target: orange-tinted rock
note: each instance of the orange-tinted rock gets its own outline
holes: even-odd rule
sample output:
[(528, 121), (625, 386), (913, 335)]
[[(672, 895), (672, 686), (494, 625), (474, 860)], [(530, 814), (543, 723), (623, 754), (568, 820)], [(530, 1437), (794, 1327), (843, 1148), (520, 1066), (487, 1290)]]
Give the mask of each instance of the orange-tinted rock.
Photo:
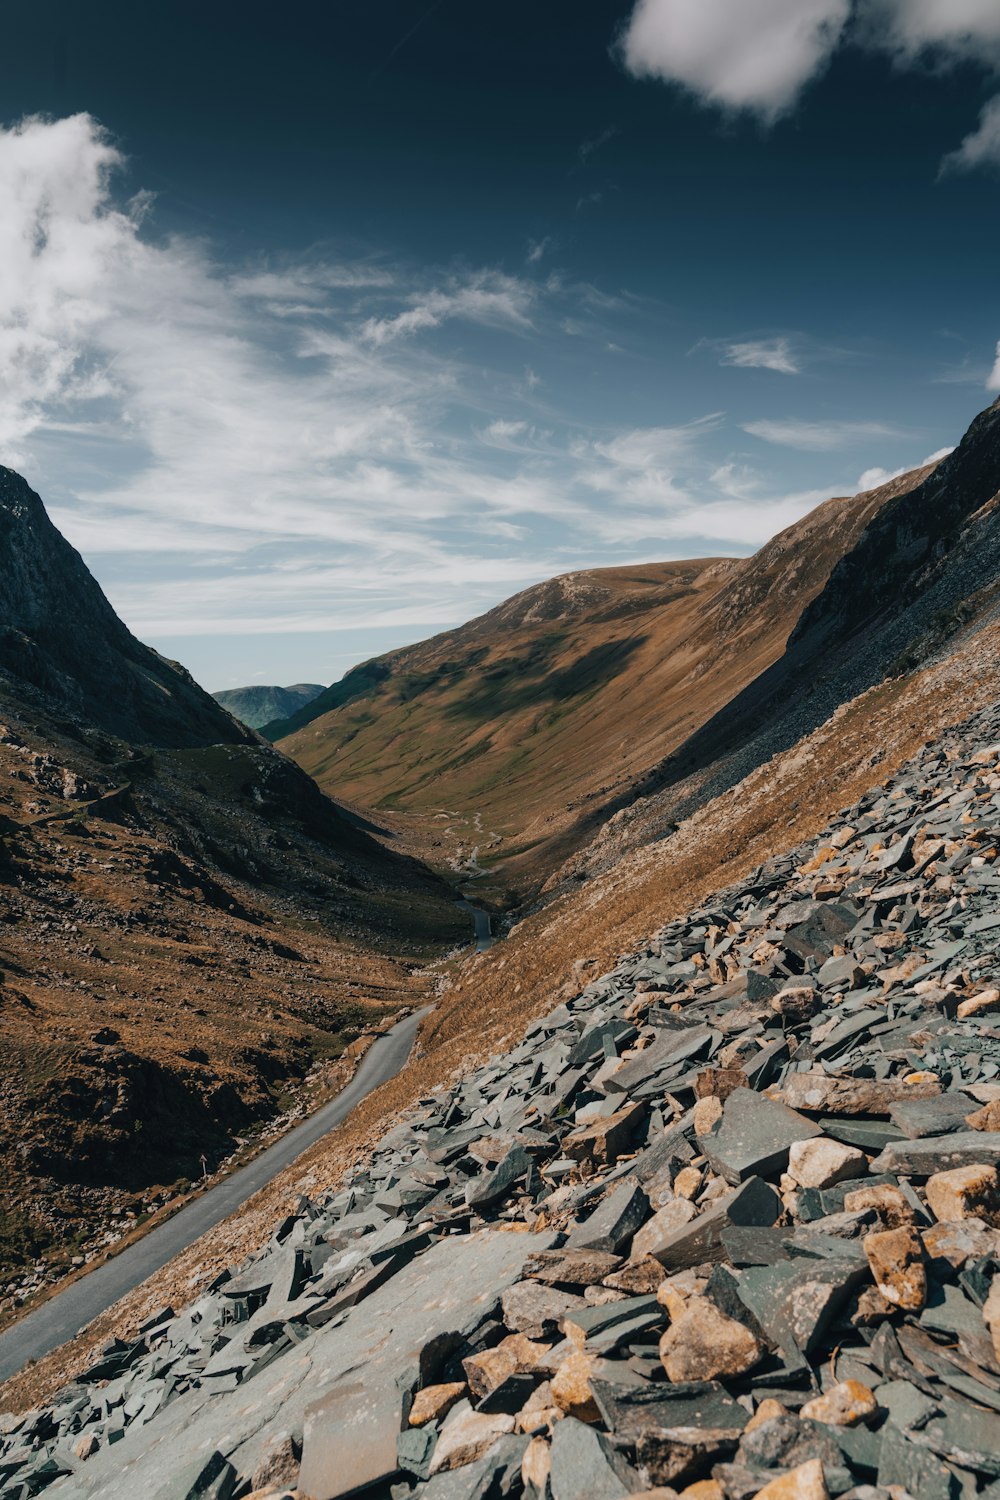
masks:
[(904, 1310), (917, 1311), (923, 1308), (927, 1293), (927, 1279), (922, 1244), (919, 1236), (911, 1226), (869, 1234), (864, 1241), (864, 1249), (878, 1289), (887, 1302)]

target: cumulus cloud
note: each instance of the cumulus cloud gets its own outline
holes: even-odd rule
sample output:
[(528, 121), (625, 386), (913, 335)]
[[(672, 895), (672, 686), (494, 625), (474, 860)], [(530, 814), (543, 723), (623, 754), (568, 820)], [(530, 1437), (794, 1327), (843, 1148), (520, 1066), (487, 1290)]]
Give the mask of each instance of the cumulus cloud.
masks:
[(857, 483), (858, 492), (862, 493), (882, 486), (910, 472), (915, 468), (923, 468), (940, 462), (954, 451), (954, 447), (944, 447), (927, 456), (918, 465), (907, 465), (891, 470), (878, 466), (870, 468), (863, 472)]
[(857, 442), (900, 435), (893, 428), (879, 423), (860, 421), (834, 421), (826, 422), (797, 419), (761, 420), (743, 424), (743, 430), (767, 443), (809, 452), (827, 452), (848, 447)]
[(987, 167), (1000, 168), (1000, 95), (987, 103), (981, 114), (978, 127), (966, 137), (955, 151), (946, 156), (942, 165), (942, 173), (968, 171)]
[(801, 374), (801, 365), (788, 338), (771, 338), (728, 343), (722, 346), (720, 364), (737, 367), (763, 369), (790, 375)]
[(771, 122), (792, 107), (804, 86), (823, 67), (842, 34), (850, 13), (850, 0), (638, 0), (621, 40), (621, 51), (626, 66), (633, 75), (677, 83), (709, 103), (733, 110), (750, 110)]
[(983, 62), (1000, 62), (1000, 9), (993, 0), (861, 0), (859, 15), (861, 34), (868, 44), (896, 52), (906, 62), (928, 53)]
[[(794, 106), (806, 85), (824, 70), (837, 48), (847, 40), (893, 56), (902, 67), (968, 61), (1000, 69), (1000, 7), (995, 0), (637, 0), (620, 40), (620, 54), (627, 69), (636, 77), (653, 78), (685, 88), (704, 103), (731, 111), (748, 111), (771, 124)], [(990, 117), (956, 154), (962, 167), (994, 161)]]

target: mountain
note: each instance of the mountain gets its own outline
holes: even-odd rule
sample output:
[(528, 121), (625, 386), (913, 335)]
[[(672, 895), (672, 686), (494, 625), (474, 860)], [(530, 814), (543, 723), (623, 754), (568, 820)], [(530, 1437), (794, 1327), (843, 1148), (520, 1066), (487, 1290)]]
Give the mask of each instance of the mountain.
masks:
[(15, 686), (25, 702), (58, 703), (62, 713), (136, 743), (183, 749), (213, 743), (252, 744), (252, 736), (226, 716), (184, 669), (137, 641), (118, 618), (78, 554), (51, 523), (39, 498), (20, 475), (0, 466), (0, 545), (5, 566), (0, 572), (0, 675)]
[(387, 821), (425, 857), (439, 864), (489, 871), (480, 888), (507, 906), (532, 896), (662, 762), (779, 658), (796, 623), (875, 515), (919, 485), (928, 475), (923, 469), (863, 495), (828, 501), (749, 558), (668, 562), (571, 574), (531, 588), (461, 628), (361, 665), (285, 723), (268, 725), (265, 732), (324, 786)]
[(254, 686), (217, 691), (212, 697), (237, 719), (253, 729), (259, 729), (273, 721), (288, 719), (312, 702), (324, 689), (322, 684), (296, 684), (289, 687), (267, 686)]
[(297, 766), (232, 717), (185, 672), (133, 638), (21, 477), (2, 469), (0, 485), (0, 1031), (6, 1064), (0, 1098), (0, 1307), (39, 1278), (51, 1276), (72, 1253), (87, 1254), (173, 1195), (178, 1187), (281, 1111), (329, 1088), (337, 1059), (352, 1039), (427, 994), (426, 962), (468, 935), (449, 888), (420, 864), (387, 848), (325, 796)]

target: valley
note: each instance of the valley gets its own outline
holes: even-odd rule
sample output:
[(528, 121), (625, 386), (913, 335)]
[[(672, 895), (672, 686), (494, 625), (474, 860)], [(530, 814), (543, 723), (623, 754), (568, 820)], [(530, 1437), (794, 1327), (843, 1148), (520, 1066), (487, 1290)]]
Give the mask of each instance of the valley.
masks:
[[(11, 1196), (10, 1264), (30, 1233), (54, 1270), (67, 1263), (75, 1224), (107, 1223), (109, 1239), (160, 1205), (208, 1141), (212, 1166), (304, 1086), (314, 1108), (350, 1075), (337, 1063), (404, 1012), (427, 1007), (410, 1060), (381, 1079), (363, 1062), (357, 1082), (278, 1145), (101, 1268), (120, 1300), (112, 1307), (85, 1274), (70, 1290), (94, 1316), (82, 1334), (14, 1375), (4, 1393), (12, 1409), (38, 1403), (119, 1339), (141, 1388), (145, 1332), (164, 1306), (207, 1305), (244, 1258), (277, 1255), (274, 1224), (313, 1223), (302, 1204), (376, 1203), (366, 1228), (405, 1248), (352, 1272), (334, 1307), (359, 1305), (402, 1273), (454, 1233), (484, 1236), (519, 1222), (529, 1238), (582, 1234), (577, 1204), (618, 1201), (591, 1172), (541, 1170), (534, 1206), (465, 1210), (472, 1155), (449, 1189), (434, 1164), (417, 1192), (392, 1152), (417, 1118), (460, 1119), (481, 1078), (501, 1081), (481, 1159), (491, 1174), (507, 1159), (503, 1078), (535, 1037), (655, 960), (665, 927), (681, 936), (677, 1008), (722, 1003), (738, 977), (813, 995), (820, 962), (841, 963), (836, 942), (815, 961), (781, 957), (775, 934), (734, 968), (719, 913), (722, 891), (756, 892), (788, 878), (793, 899), (833, 907), (859, 883), (838, 857), (860, 818), (869, 830), (857, 869), (893, 841), (894, 798), (931, 780), (959, 817), (965, 794), (942, 767), (993, 766), (988, 740), (1000, 689), (1000, 403), (994, 405), (947, 459), (850, 500), (828, 502), (751, 558), (570, 575), (366, 673), (365, 690), (297, 727), (274, 748), (224, 715), (202, 726), (203, 705), (187, 679), (183, 743), (150, 726), (139, 694), (130, 739), (101, 724), (97, 705), (6, 669), (0, 758), (11, 776), (5, 811), (5, 1040), (22, 1057), (4, 1097), (24, 1185)], [(970, 845), (937, 841), (925, 914), (946, 902), (954, 933), (981, 911), (948, 872), (989, 896), (994, 848), (985, 828)], [(788, 1087), (812, 1054), (796, 1028), (846, 1001), (827, 992), (779, 1028), (789, 1042)], [(295, 1420), (308, 1493), (343, 1493)], [(722, 1064), (757, 1089), (756, 1051), (778, 1045), (767, 1025)], [(617, 1108), (591, 1080), (570, 1111), (580, 1130)], [(948, 992), (967, 998), (988, 980), (989, 938), (975, 968), (947, 974)], [(77, 1317), (57, 1295), (6, 1341)], [(120, 1461), (68, 1468), (94, 1497)], [(286, 750), (327, 778), (343, 776), (345, 799), (331, 802)], [(929, 960), (926, 947), (884, 978), (891, 995)], [(659, 1107), (686, 1129), (685, 1073)], [(640, 1067), (644, 1052), (614, 1045), (605, 1069)], [(637, 1223), (675, 1211), (675, 1189), (660, 1207), (636, 1198)], [(145, 1449), (137, 1428), (126, 1451), (142, 1473)], [(645, 1293), (608, 1286), (594, 1306)], [(278, 1359), (300, 1335), (285, 1331), (264, 1360)], [(873, 972), (866, 949), (852, 974), (856, 988)], [(187, 1376), (185, 1402), (198, 1403), (198, 1378)], [(17, 1423), (8, 1450), (25, 1464)], [(628, 987), (634, 1008), (655, 985)], [(700, 950), (704, 911), (716, 936)], [(58, 1464), (69, 1463), (54, 1413)], [(559, 795), (542, 796), (547, 763)], [(322, 1218), (330, 1245), (350, 1244)], [(636, 1451), (637, 1473), (661, 1473)], [(135, 1286), (132, 1262), (152, 1272)], [(153, 1344), (174, 1336), (166, 1319)]]

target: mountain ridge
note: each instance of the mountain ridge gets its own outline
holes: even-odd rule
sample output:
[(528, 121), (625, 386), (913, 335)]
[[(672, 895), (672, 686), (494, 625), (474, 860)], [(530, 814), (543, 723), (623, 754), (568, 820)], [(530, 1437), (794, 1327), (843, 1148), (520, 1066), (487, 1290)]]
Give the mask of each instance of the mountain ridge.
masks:
[(322, 684), (300, 683), (285, 687), (270, 685), (253, 685), (239, 688), (218, 690), (212, 694), (213, 698), (238, 720), (257, 731), (273, 721), (288, 718), (305, 707), (325, 690)]
[[(478, 882), (500, 905), (524, 904), (664, 760), (780, 657), (805, 606), (820, 592), (844, 550), (850, 548), (878, 509), (920, 483), (930, 470), (920, 469), (861, 495), (829, 500), (747, 558), (707, 558), (584, 571), (535, 585), (457, 629), (361, 665), (284, 726), (267, 725), (264, 731), (323, 785), (335, 785), (353, 806), (368, 807), (414, 841), (423, 857), (459, 870), (498, 866), (496, 876)], [(441, 805), (454, 814), (450, 836), (442, 828)]]

